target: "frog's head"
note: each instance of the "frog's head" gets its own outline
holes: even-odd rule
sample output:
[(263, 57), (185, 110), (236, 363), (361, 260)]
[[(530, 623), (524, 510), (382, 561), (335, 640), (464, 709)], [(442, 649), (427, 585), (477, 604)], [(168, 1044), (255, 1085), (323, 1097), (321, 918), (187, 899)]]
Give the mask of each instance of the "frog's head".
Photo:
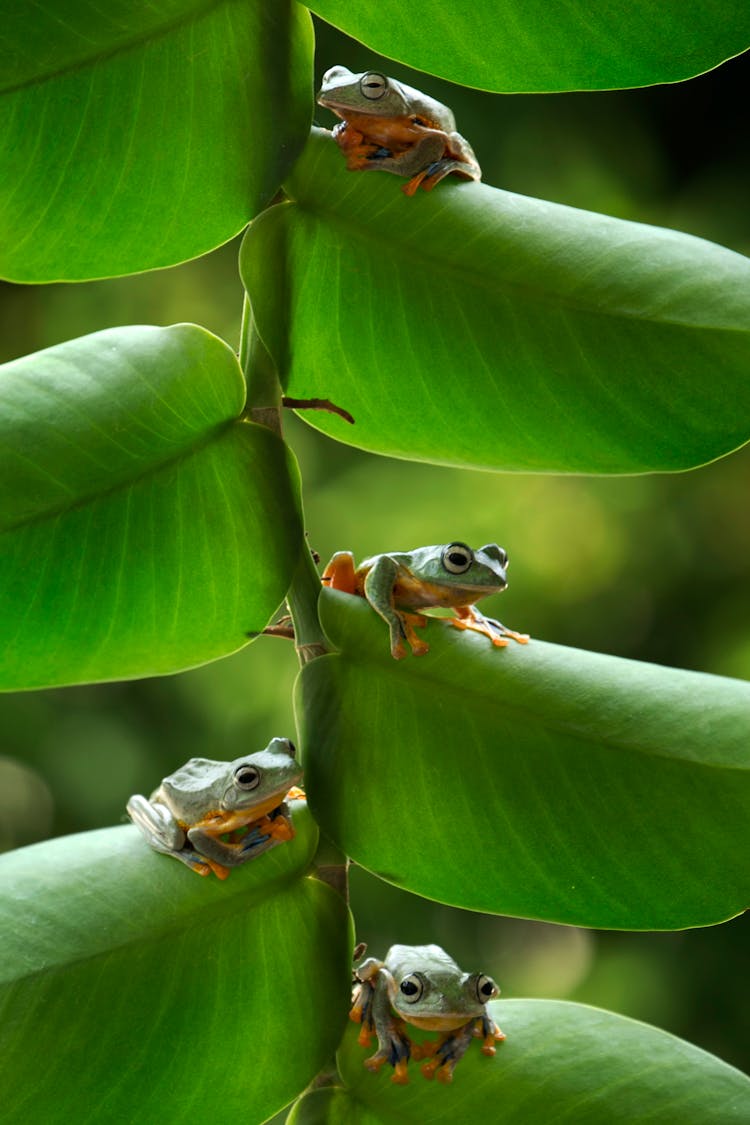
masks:
[(444, 588), (450, 588), (455, 598), (454, 604), (468, 604), (486, 596), (503, 591), (507, 586), (508, 557), (504, 549), (493, 542), (475, 550), (462, 542), (457, 541), (444, 545), (426, 547), (411, 551), (410, 572), (425, 582)]
[(236, 760), (230, 764), (230, 773), (221, 799), (220, 808), (225, 811), (254, 807), (275, 796), (283, 795), (302, 777), (302, 770), (296, 758), (296, 750), (291, 741), (285, 738), (274, 738), (264, 750)]
[(331, 68), (324, 74), (317, 98), (318, 103), (341, 115), (350, 112), (362, 113), (380, 117), (398, 117), (408, 115), (412, 109), (408, 88), (378, 72), (370, 71), (355, 75), (346, 67), (338, 65)]
[(162, 782), (161, 791), (177, 818), (193, 824), (211, 811), (227, 812), (255, 808), (278, 796), (282, 797), (301, 778), (302, 770), (295, 756), (295, 746), (287, 738), (274, 738), (265, 749), (229, 762), (216, 761), (202, 758), (194, 758)]
[(499, 994), (499, 989), (493, 980), (485, 974), (463, 972), (449, 956), (437, 945), (416, 947), (392, 947), (385, 962), (389, 972), (388, 989), (390, 1002), (401, 1017), (418, 1027), (430, 1030), (451, 1030), (485, 1014), (485, 1005)]

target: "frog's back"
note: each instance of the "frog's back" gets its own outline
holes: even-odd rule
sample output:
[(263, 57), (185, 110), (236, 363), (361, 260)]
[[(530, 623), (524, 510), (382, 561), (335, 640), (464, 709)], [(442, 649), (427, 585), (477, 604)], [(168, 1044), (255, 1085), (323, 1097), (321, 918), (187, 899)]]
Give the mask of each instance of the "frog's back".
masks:
[(450, 108), (418, 90), (403, 83), (399, 83), (408, 104), (408, 111), (410, 116), (416, 116), (425, 118), (427, 123), (448, 132), (453, 132), (456, 128), (455, 118)]

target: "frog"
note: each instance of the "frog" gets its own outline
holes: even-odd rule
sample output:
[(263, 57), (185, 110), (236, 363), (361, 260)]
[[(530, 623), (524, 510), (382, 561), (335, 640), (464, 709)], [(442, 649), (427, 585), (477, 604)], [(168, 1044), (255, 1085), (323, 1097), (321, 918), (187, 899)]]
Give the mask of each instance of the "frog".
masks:
[[(426, 1078), (452, 1083), (454, 1069), (466, 1052), (473, 1038), (483, 1038), (482, 1051), (488, 1057), (496, 1054), (496, 1044), (506, 1038), (487, 1010), (486, 1003), (500, 995), (495, 981), (485, 973), (463, 971), (439, 945), (429, 944), (420, 946), (394, 945), (389, 948), (384, 961), (370, 956), (355, 969), (353, 999), (350, 1018), (361, 1025), (359, 1044), (369, 1049), (373, 1034), (377, 1035), (378, 1049), (363, 1065), (376, 1074), (386, 1062), (393, 1067), (391, 1081), (397, 1084), (408, 1084), (408, 1061), (426, 1059), (420, 1070)], [(442, 1033), (437, 1041), (414, 1043), (407, 1032), (407, 1025)]]
[(512, 640), (524, 645), (529, 642), (529, 635), (510, 630), (496, 619), (485, 617), (473, 604), (480, 598), (501, 592), (507, 587), (508, 556), (506, 551), (494, 542), (475, 550), (460, 540), (447, 544), (422, 547), (406, 552), (389, 552), (367, 558), (356, 568), (351, 551), (336, 552), (328, 564), (321, 579), (324, 586), (365, 598), (389, 626), (391, 653), (397, 661), (406, 655), (405, 641), (416, 656), (429, 652), (429, 644), (416, 636), (415, 628), (426, 626), (428, 618), (422, 613), (409, 611), (435, 607), (451, 608), (455, 616), (448, 620), (455, 628), (482, 633), (497, 647), (504, 647)]
[(304, 798), (304, 792), (296, 785), (302, 774), (294, 745), (287, 738), (273, 738), (264, 749), (228, 762), (195, 757), (164, 779), (148, 800), (137, 793), (127, 801), (127, 813), (153, 849), (177, 859), (201, 876), (209, 876), (212, 872), (221, 880), (226, 879), (233, 868), (245, 863), (280, 843), (292, 839), (295, 833), (286, 801)]
[(331, 110), (342, 120), (333, 130), (334, 139), (347, 158), (347, 168), (354, 171), (379, 170), (410, 178), (401, 190), (408, 196), (413, 196), (420, 186), (428, 192), (446, 176), (453, 174), (465, 180), (477, 181), (481, 180), (481, 170), (470, 144), (456, 129), (455, 118), (450, 108), (414, 88), (376, 71), (353, 74), (346, 66), (336, 65), (325, 72), (317, 99), (319, 104)]

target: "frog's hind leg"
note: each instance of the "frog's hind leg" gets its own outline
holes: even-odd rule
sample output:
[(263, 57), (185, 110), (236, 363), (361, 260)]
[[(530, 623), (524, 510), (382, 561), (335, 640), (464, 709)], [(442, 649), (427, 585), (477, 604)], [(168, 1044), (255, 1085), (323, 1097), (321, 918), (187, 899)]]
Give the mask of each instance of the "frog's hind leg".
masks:
[(191, 847), (186, 846), (187, 841), (186, 834), (166, 806), (157, 801), (149, 801), (141, 795), (133, 795), (127, 803), (128, 815), (152, 848), (160, 853), (172, 856), (203, 876), (209, 875), (212, 867), (195, 854)]
[(529, 636), (509, 629), (495, 619), (487, 618), (473, 606), (452, 607), (456, 616), (449, 619), (451, 625), (459, 629), (463, 629), (477, 632), (489, 638), (496, 647), (505, 647), (511, 639), (522, 644), (528, 643)]
[(354, 559), (352, 553), (347, 551), (342, 551), (335, 553), (327, 565), (321, 579), (322, 584), (349, 594), (356, 594)]

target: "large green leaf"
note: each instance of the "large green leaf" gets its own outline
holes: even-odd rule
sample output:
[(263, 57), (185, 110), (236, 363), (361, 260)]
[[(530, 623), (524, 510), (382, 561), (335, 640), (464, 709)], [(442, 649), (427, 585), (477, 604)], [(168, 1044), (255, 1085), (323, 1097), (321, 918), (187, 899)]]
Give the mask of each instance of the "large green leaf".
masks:
[(112, 4), (48, 0), (44, 5), (4, 4), (0, 65), (0, 275), (15, 281), (73, 280), (127, 273), (173, 264), (205, 252), (232, 237), (274, 195), (304, 142), (310, 122), (312, 38), (309, 13), (293, 0), (171, 0), (158, 6), (143, 0), (117, 0)]
[(550, 1125), (568, 1121), (581, 1125), (648, 1122), (654, 1125), (704, 1125), (708, 1122), (742, 1125), (750, 1115), (750, 1080), (736, 1069), (692, 1045), (655, 1028), (603, 1010), (561, 1001), (514, 1000), (492, 1003), (489, 1008), (508, 1036), (492, 1059), (485, 1058), (474, 1043), (456, 1069), (452, 1086), (426, 1081), (412, 1062), (409, 1086), (392, 1085), (386, 1073), (372, 1074), (364, 1069), (363, 1060), (369, 1053), (357, 1044), (357, 1028), (350, 1027), (337, 1057), (346, 1087), (304, 1095), (290, 1115), (289, 1125), (380, 1125), (493, 1121), (518, 1125)]
[(266, 428), (241, 420), (245, 386), (236, 357), (223, 341), (194, 325), (131, 327), (104, 331), (19, 359), (0, 368), (0, 619), (3, 623), (0, 686), (11, 689), (170, 672), (227, 654), (247, 643), (247, 634), (261, 630), (284, 597), (300, 552), (301, 526), (296, 467), (282, 442)]
[[(343, 441), (397, 457), (493, 469), (614, 472), (686, 469), (724, 454), (750, 439), (750, 260), (695, 237), (519, 196), (481, 184), (441, 183), (431, 194), (405, 198), (396, 176), (349, 172), (330, 134), (317, 130), (287, 186), (295, 202), (274, 207), (251, 226), (241, 253), (241, 267), (261, 334), (292, 398), (328, 398), (354, 414), (354, 426), (333, 415), (317, 413), (312, 424)], [(287, 259), (286, 274), (270, 284), (267, 262)]]
[(475, 910), (604, 928), (669, 929), (716, 923), (743, 910), (750, 899), (749, 847), (750, 809), (750, 684), (537, 642), (497, 649), (484, 637), (455, 630), (444, 621), (432, 621), (425, 631), (431, 652), (397, 662), (390, 657), (387, 627), (363, 599), (324, 589), (320, 603), (323, 628), (340, 651), (315, 660), (301, 671), (298, 701), (308, 798), (321, 830), (356, 861), (388, 881), (432, 899)]
[(727, 0), (636, 0), (591, 4), (589, 0), (569, 0), (551, 5), (548, 0), (480, 0), (448, 5), (442, 0), (420, 0), (419, 18), (400, 0), (311, 0), (310, 9), (376, 51), (408, 65), (458, 83), (503, 93), (630, 87), (683, 80), (714, 67), (750, 46), (750, 11), (746, 5)]
[(335, 891), (306, 875), (318, 835), (304, 803), (294, 803), (295, 838), (234, 871), (226, 882), (200, 877), (172, 859), (152, 852), (134, 828), (124, 827), (70, 836), (0, 857), (0, 1081), (5, 1125), (35, 1122), (90, 1125), (136, 1120), (185, 1122), (214, 1119), (218, 1104), (226, 1118), (260, 1123), (294, 1097), (311, 1080), (338, 1043), (346, 1011), (351, 964), (346, 907)]

